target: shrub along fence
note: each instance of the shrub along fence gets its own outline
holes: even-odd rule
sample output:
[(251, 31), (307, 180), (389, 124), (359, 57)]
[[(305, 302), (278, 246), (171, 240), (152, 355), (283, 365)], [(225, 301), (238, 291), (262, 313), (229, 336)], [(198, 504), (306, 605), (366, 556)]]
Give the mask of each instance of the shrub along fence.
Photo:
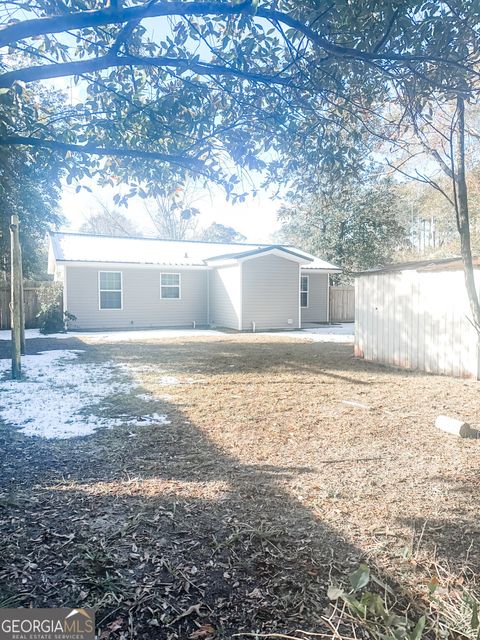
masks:
[[(51, 287), (55, 286), (53, 282), (24, 282), (24, 296), (25, 324), (26, 328), (36, 328), (40, 326), (40, 320), (38, 316), (40, 310), (39, 295), (41, 288), (46, 286)], [(0, 284), (0, 329), (10, 329), (11, 325), (10, 310), (10, 287), (8, 283), (4, 282)]]

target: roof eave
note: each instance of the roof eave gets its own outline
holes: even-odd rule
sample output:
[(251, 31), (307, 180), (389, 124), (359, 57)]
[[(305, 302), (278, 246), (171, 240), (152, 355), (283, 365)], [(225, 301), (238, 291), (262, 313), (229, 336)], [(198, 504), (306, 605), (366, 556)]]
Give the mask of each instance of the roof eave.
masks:
[[(396, 272), (408, 271), (427, 272), (452, 271), (459, 271), (464, 269), (462, 258), (457, 257), (453, 258), (446, 258), (417, 261), (413, 261), (401, 263), (394, 263), (373, 269), (353, 273), (354, 277), (357, 277)], [(476, 256), (473, 259), (473, 265), (474, 269), (480, 269), (480, 258)]]
[(102, 267), (130, 268), (134, 267), (141, 268), (153, 268), (184, 269), (207, 270), (208, 266), (204, 264), (193, 264), (169, 263), (146, 263), (122, 261), (103, 261), (73, 260), (57, 259), (56, 264), (62, 264), (66, 266)]
[(307, 267), (302, 267), (302, 270), (308, 271), (310, 273), (336, 274), (344, 272), (343, 271), (343, 270), (339, 268), (327, 268), (311, 267), (305, 266)]
[(277, 255), (286, 259), (302, 264), (308, 264), (314, 261), (312, 258), (300, 254), (280, 246), (272, 245), (272, 246), (246, 252), (231, 254), (227, 254), (219, 256), (214, 256), (205, 260), (206, 264), (216, 267), (221, 266), (226, 266), (243, 262), (267, 255)]

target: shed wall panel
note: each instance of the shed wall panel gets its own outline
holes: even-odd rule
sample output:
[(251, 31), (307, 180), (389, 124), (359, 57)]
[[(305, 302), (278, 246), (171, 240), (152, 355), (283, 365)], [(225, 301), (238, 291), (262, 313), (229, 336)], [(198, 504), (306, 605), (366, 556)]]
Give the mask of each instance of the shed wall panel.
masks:
[[(479, 362), (476, 332), (469, 321), (470, 311), (462, 271), (425, 272), (406, 270), (401, 272), (390, 272), (383, 274), (369, 274), (358, 277), (356, 284), (356, 323), (355, 354), (369, 360), (406, 368), (424, 370), (428, 372), (465, 377), (477, 377)], [(477, 283), (480, 283), (480, 274), (476, 273)]]

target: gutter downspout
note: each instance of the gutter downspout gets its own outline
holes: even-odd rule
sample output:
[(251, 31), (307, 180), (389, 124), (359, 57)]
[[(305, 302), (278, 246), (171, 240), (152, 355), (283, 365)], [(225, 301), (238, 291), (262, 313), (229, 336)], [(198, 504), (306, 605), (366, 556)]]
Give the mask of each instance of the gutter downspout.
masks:
[(238, 328), (239, 332), (243, 330), (243, 294), (244, 296), (243, 289), (243, 262), (240, 260), (238, 265), (239, 271), (239, 309)]
[(331, 274), (327, 272), (327, 324), (330, 324), (330, 294), (331, 278)]
[(207, 276), (207, 326), (210, 327), (210, 274), (211, 272), (209, 268), (206, 272)]

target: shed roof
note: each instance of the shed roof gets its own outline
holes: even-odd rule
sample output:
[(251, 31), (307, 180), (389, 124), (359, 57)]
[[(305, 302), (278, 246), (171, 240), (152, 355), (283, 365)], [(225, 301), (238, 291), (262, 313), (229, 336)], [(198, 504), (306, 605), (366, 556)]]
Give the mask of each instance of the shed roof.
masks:
[(228, 243), (193, 241), (175, 241), (156, 238), (124, 237), (64, 232), (50, 233), (51, 243), (51, 255), (57, 263), (106, 263), (151, 265), (185, 267), (205, 267), (211, 261), (232, 259), (236, 260), (276, 250), (289, 254), (308, 263), (308, 267), (330, 271), (341, 271), (337, 267), (303, 251), (289, 245), (272, 245), (256, 243)]
[[(458, 270), (462, 270), (464, 265), (462, 258), (458, 257), (449, 258), (431, 259), (419, 261), (413, 261), (398, 263), (394, 263), (380, 267), (355, 273), (355, 276), (372, 275), (391, 272), (395, 272), (409, 270), (414, 270), (424, 272), (434, 272)], [(474, 257), (473, 262), (475, 268), (480, 268), (480, 257)]]

